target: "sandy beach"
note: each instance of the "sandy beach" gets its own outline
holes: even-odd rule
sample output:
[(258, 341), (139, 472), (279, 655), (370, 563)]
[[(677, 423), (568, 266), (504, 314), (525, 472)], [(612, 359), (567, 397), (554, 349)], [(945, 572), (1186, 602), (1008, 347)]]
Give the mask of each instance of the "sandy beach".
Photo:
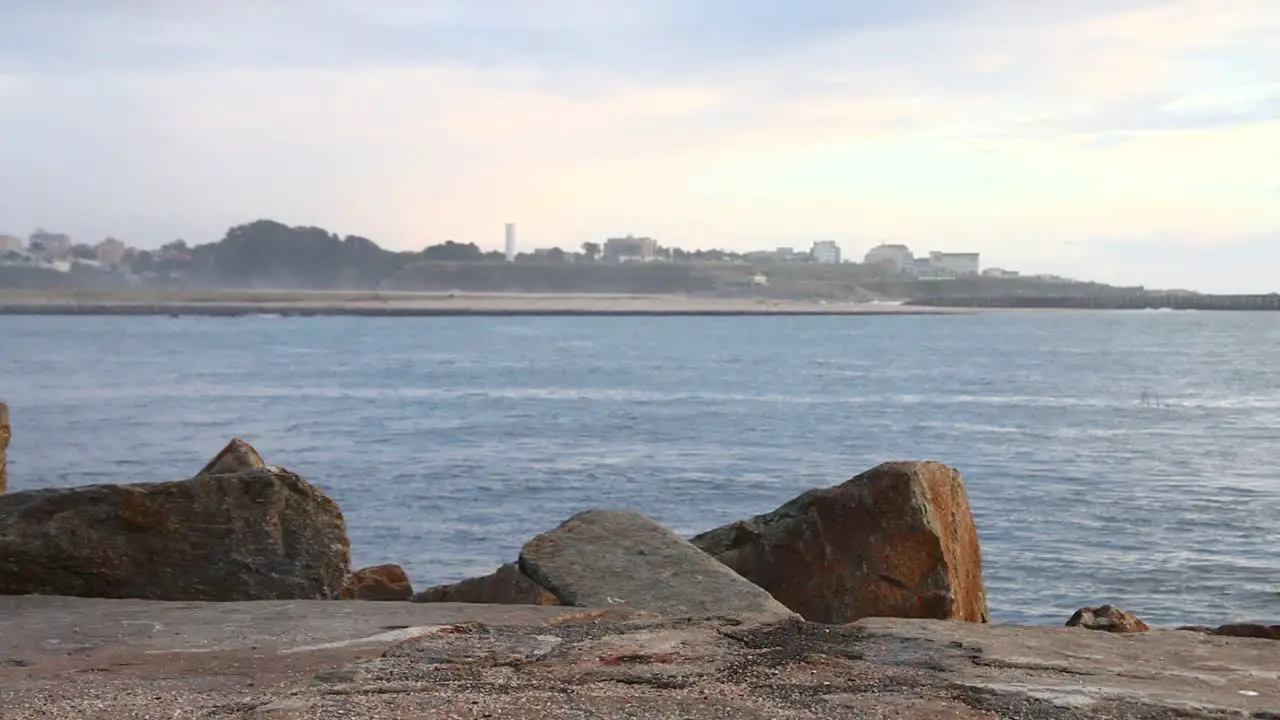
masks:
[(466, 293), (375, 292), (369, 291), (186, 291), (143, 289), (126, 291), (65, 290), (57, 291), (0, 290), (0, 314), (81, 315), (195, 315), (228, 316), (251, 314), (396, 316), (504, 315), (877, 315), (964, 314), (974, 312), (966, 309), (915, 307), (892, 303), (844, 303), (815, 300), (796, 300), (704, 297), (677, 295)]

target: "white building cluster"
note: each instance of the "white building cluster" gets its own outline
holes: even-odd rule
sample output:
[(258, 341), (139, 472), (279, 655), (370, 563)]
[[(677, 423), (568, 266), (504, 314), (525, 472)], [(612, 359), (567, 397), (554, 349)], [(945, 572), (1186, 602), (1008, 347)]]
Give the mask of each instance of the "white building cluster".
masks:
[(895, 244), (881, 244), (868, 252), (863, 261), (868, 265), (878, 265), (897, 273), (917, 276), (921, 278), (948, 278), (980, 275), (980, 253), (931, 251), (927, 256), (917, 257), (907, 245)]
[(109, 237), (94, 245), (76, 245), (67, 234), (37, 230), (25, 241), (14, 235), (0, 234), (0, 265), (13, 265), (50, 268), (66, 272), (75, 264), (96, 265), (109, 268), (121, 265), (130, 251), (129, 247), (122, 241)]

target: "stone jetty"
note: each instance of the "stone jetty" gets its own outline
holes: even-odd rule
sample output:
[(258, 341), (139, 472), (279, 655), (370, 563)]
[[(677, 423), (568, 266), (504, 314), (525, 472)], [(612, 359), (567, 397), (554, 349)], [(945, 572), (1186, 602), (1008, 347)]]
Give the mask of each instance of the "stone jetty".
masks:
[(1280, 653), (1274, 625), (1224, 625), (1216, 628), (1152, 629), (1132, 612), (1110, 605), (1081, 609), (1061, 628), (991, 625), (981, 575), (981, 552), (960, 473), (936, 462), (887, 462), (836, 486), (804, 493), (776, 510), (686, 539), (638, 513), (603, 508), (580, 513), (528, 541), (515, 559), (490, 575), (414, 593), (408, 577), (393, 563), (352, 571), (341, 509), (317, 487), (288, 470), (267, 464), (249, 444), (235, 439), (194, 477), (181, 481), (26, 491), (0, 496), (0, 718), (378, 718), (789, 718), (1273, 718), (1280, 717)]

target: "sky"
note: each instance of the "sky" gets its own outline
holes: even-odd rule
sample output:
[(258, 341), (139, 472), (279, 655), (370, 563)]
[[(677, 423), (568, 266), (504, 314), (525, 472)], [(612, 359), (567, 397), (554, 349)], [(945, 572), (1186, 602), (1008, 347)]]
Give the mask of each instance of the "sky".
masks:
[(885, 241), (917, 250), (981, 251), (983, 264), (1109, 282), (1224, 292), (1280, 291), (1280, 3), (1275, 0), (1074, 0), (1068, 4), (1014, 0), (756, 0), (185, 0), (0, 0), (0, 232), (25, 236), (38, 227), (94, 242), (109, 235), (149, 248), (179, 237), (193, 243), (216, 241), (232, 226), (262, 218), (370, 237), (386, 248), (415, 249), (450, 239), (499, 248), (505, 222), (516, 222), (521, 247), (565, 247), (630, 233), (682, 248), (764, 249), (835, 238), (852, 258)]

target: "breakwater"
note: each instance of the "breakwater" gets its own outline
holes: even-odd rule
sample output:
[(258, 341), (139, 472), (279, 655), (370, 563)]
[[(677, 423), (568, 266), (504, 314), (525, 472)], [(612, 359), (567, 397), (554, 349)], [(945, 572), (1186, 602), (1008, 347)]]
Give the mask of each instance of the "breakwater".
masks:
[(926, 297), (910, 300), (907, 305), (917, 307), (979, 308), (1072, 309), (1122, 310), (1151, 309), (1238, 311), (1280, 311), (1280, 294), (1224, 295), (1211, 295), (1168, 293), (1145, 293), (1136, 295), (1076, 295), (1042, 296), (993, 295), (989, 296)]

